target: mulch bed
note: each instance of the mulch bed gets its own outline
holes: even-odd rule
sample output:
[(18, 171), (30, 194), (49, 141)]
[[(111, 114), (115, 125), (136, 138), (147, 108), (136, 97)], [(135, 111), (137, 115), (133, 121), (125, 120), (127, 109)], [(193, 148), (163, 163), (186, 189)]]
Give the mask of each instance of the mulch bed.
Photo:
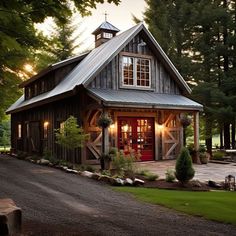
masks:
[(159, 179), (161, 180), (151, 181), (146, 181), (144, 185), (144, 187), (149, 188), (156, 188), (163, 189), (176, 190), (193, 191), (209, 191), (213, 188), (211, 188), (205, 183), (197, 181), (192, 181), (187, 184), (184, 186), (178, 182), (166, 182), (165, 180)]

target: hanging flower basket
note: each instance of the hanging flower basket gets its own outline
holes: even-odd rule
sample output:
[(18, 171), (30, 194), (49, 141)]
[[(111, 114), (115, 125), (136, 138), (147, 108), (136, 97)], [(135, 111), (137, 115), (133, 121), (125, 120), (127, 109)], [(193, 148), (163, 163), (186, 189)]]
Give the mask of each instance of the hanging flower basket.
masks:
[(110, 117), (107, 115), (102, 114), (98, 120), (97, 125), (98, 123), (98, 126), (102, 128), (106, 128), (110, 126), (113, 122), (111, 118), (112, 117)]
[(184, 117), (181, 117), (180, 121), (183, 127), (184, 128), (188, 127), (191, 123), (192, 122), (191, 119), (186, 116), (182, 116)]

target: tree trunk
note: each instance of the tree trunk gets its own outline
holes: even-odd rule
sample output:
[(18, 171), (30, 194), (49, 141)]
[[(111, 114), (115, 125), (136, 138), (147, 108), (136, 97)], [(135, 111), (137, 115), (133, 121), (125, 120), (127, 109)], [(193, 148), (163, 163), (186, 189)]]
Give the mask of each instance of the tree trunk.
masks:
[(224, 148), (226, 149), (230, 149), (230, 125), (227, 123), (225, 123), (224, 126)]
[(212, 155), (212, 125), (211, 116), (207, 117), (209, 116), (206, 116), (205, 125), (205, 142), (207, 150), (207, 151), (210, 155), (211, 157)]
[(236, 148), (235, 137), (235, 120), (233, 120), (232, 124), (231, 133), (232, 147), (232, 149), (235, 149)]
[(221, 125), (220, 130), (220, 149), (223, 149), (224, 147), (224, 145), (223, 142), (224, 144), (223, 139), (223, 130)]

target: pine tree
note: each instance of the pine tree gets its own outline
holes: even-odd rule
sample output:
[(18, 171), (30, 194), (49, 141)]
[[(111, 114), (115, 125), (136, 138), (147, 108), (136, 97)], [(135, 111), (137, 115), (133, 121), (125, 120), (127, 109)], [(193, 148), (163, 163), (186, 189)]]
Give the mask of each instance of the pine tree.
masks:
[(194, 177), (195, 172), (192, 166), (192, 160), (190, 155), (188, 149), (184, 147), (185, 148), (182, 148), (181, 152), (176, 162), (175, 171), (175, 175), (178, 180), (180, 183), (185, 184)]

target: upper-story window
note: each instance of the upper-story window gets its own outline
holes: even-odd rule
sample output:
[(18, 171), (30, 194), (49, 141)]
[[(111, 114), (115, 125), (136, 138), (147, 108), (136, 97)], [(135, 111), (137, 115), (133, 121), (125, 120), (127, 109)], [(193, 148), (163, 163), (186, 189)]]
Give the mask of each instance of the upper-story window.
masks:
[(124, 86), (128, 86), (143, 87), (150, 88), (151, 86), (150, 77), (151, 79), (150, 72), (150, 59), (142, 58), (137, 58), (133, 57), (123, 56), (122, 67), (123, 71), (122, 84)]
[(109, 39), (113, 37), (113, 34), (111, 33), (104, 32), (103, 35), (103, 37)]

